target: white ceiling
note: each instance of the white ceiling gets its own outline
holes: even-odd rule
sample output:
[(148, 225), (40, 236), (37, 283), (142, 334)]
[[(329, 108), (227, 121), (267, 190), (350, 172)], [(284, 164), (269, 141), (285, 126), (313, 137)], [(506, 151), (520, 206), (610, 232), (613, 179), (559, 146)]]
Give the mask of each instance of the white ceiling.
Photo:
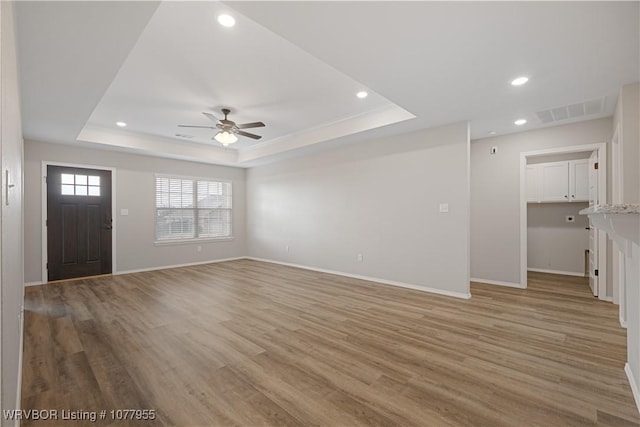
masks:
[[(81, 144), (244, 167), (347, 142), (466, 120), (470, 120), (473, 138), (547, 126), (536, 117), (538, 111), (606, 97), (602, 113), (577, 117), (574, 121), (611, 115), (621, 85), (639, 80), (639, 2), (256, 2), (22, 2), (17, 5), (18, 46), (25, 139)], [(268, 126), (249, 130), (264, 137), (259, 142), (243, 139), (225, 151), (212, 138), (214, 131), (178, 128), (177, 124), (210, 125), (202, 111), (218, 115), (221, 107), (231, 107), (231, 119), (240, 122), (264, 121)], [(238, 23), (232, 29), (219, 26), (215, 19), (220, 12), (232, 13)], [(515, 88), (508, 83), (518, 75), (530, 76), (529, 84)], [(364, 89), (371, 94), (365, 101), (355, 97), (355, 92)], [(528, 124), (518, 129), (512, 121), (523, 116)], [(126, 132), (116, 127), (115, 121), (127, 121)], [(176, 133), (194, 135), (191, 139), (175, 137)]]

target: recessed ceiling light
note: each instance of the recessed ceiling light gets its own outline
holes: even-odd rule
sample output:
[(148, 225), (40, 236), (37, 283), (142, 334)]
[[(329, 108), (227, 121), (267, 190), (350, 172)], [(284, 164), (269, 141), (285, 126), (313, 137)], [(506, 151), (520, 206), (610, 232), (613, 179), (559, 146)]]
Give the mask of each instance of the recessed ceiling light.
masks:
[(529, 81), (528, 77), (521, 76), (514, 79), (511, 83), (514, 86), (519, 86), (523, 85)]
[(495, 135), (496, 133), (496, 131), (490, 131), (489, 130), (488, 135)]
[(121, 121), (118, 121), (117, 123), (116, 121), (116, 125), (119, 127), (126, 127), (127, 125), (127, 123)]
[(227, 14), (220, 14), (217, 19), (220, 25), (224, 26), (225, 27), (233, 27), (235, 24), (235, 19), (231, 16)]
[(515, 121), (514, 124), (519, 126), (523, 125), (527, 123), (527, 120), (525, 119), (519, 119)]
[(369, 94), (365, 91), (361, 91), (356, 94), (356, 95), (358, 98), (363, 99), (367, 97), (368, 95)]

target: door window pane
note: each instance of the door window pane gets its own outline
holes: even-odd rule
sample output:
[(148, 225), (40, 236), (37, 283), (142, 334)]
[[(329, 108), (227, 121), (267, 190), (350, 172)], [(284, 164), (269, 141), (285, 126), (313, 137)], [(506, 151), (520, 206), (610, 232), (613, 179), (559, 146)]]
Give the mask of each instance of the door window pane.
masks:
[(98, 176), (77, 175), (71, 174), (61, 174), (61, 194), (64, 195), (89, 196), (100, 196), (100, 177)]

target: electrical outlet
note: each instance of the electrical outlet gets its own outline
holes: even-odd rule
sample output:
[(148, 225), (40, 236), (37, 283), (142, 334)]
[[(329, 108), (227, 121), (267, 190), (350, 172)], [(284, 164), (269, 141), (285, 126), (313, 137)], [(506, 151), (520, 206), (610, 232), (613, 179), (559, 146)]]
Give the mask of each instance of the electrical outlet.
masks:
[(568, 223), (574, 223), (575, 221), (575, 216), (571, 215), (567, 215), (566, 217), (565, 215), (565, 221)]
[(197, 249), (197, 252), (201, 252), (202, 250), (202, 246), (198, 245), (196, 249)]
[(358, 254), (357, 257), (357, 261), (359, 262), (363, 262), (363, 256), (362, 254)]
[(290, 251), (290, 249), (289, 245), (286, 245), (285, 247), (285, 251), (288, 252)]
[(442, 213), (448, 213), (449, 211), (449, 204), (447, 203), (441, 203), (439, 206), (439, 212)]

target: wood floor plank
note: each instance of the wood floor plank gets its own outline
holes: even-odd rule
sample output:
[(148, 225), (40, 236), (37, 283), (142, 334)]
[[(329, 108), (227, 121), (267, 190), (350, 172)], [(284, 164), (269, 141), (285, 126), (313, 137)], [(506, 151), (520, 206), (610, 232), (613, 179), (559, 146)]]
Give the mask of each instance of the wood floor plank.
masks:
[(591, 296), (586, 279), (531, 272), (527, 290), (472, 283), (470, 301), (343, 277), (249, 260), (234, 261), (116, 276), (105, 276), (32, 287), (26, 289), (22, 408), (95, 411), (117, 409), (154, 409), (155, 421), (103, 419), (97, 422), (27, 421), (22, 425), (179, 426), (291, 426), (295, 425), (364, 426), (623, 426), (640, 425), (640, 417), (623, 369), (626, 358), (626, 331), (619, 326), (617, 307)]

